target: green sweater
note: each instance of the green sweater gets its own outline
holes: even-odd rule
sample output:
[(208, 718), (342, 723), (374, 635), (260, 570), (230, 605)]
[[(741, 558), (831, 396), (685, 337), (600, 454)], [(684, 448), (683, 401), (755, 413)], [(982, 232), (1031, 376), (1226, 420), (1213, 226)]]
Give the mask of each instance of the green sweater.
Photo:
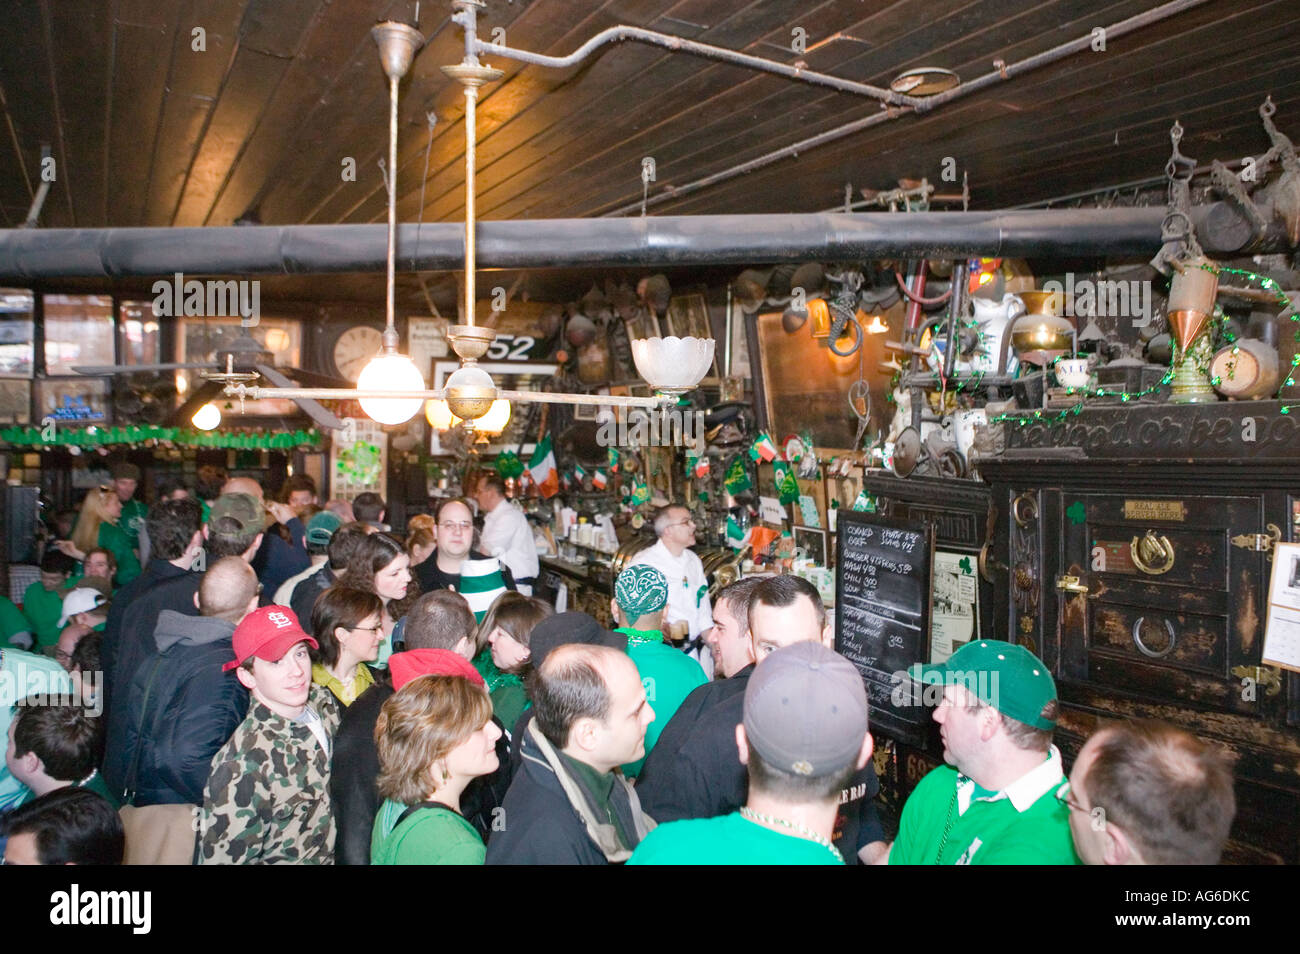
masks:
[(97, 545), (110, 551), (113, 555), (118, 567), (115, 579), (117, 586), (125, 586), (139, 576), (142, 570), (126, 532), (120, 527), (112, 523), (104, 522), (100, 524), (97, 539)]
[(412, 813), (398, 826), (394, 827), (407, 807), (390, 799), (384, 801), (376, 817), (372, 832), (371, 865), (483, 865), (486, 852), (485, 845), (475, 829), (458, 813), (442, 805), (422, 808)]
[(662, 632), (621, 627), (615, 631), (628, 636), (627, 654), (637, 666), (649, 703), (656, 716), (647, 729), (645, 741), (645, 757), (622, 766), (625, 777), (635, 778), (664, 728), (688, 695), (695, 689), (708, 681), (700, 664), (688, 655), (664, 642)]
[(942, 765), (926, 775), (908, 798), (901, 817), (898, 836), (888, 857), (890, 865), (955, 864), (994, 865), (1078, 865), (1072, 842), (1067, 806), (1056, 798), (1056, 792), (1065, 781), (1059, 753), (1053, 746), (1047, 760), (998, 793), (979, 790), (973, 781), (960, 776), (954, 768)]
[(139, 534), (144, 525), (147, 515), (147, 506), (140, 500), (133, 498), (123, 503), (121, 514), (118, 520), (118, 524), (128, 539), (131, 548), (139, 549)]
[(751, 821), (737, 813), (706, 819), (680, 820), (659, 825), (638, 845), (627, 864), (635, 865), (843, 865), (843, 860), (835, 850), (805, 838), (783, 833)]
[(24, 592), (23, 603), (23, 612), (31, 624), (38, 646), (50, 646), (57, 642), (60, 631), (59, 620), (62, 614), (63, 597), (67, 594), (63, 590), (49, 591), (37, 580), (29, 585)]
[[(0, 646), (10, 645), (9, 641), (12, 636), (20, 632), (32, 633), (35, 637), (35, 627), (9, 598), (0, 597)], [(43, 589), (38, 581), (34, 584), (38, 589)]]

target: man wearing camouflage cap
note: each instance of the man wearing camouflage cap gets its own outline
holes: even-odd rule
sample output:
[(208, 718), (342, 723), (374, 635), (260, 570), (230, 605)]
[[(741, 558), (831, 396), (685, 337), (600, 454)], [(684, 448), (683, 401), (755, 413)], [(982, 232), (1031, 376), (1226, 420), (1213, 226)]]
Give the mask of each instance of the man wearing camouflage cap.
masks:
[[(617, 578), (611, 608), (617, 626), (614, 631), (627, 636), (627, 653), (638, 668), (648, 699), (656, 712), (656, 718), (647, 729), (645, 747), (647, 757), (664, 727), (691, 692), (708, 681), (703, 669), (696, 660), (666, 643), (662, 629), (664, 612), (668, 601), (668, 582), (662, 571), (646, 563), (625, 568)], [(645, 760), (644, 756), (635, 762), (621, 766), (626, 777), (635, 778)]]
[(943, 696), (932, 717), (940, 724), (946, 765), (934, 769), (919, 783), (904, 805), (898, 836), (890, 849), (889, 864), (1077, 864), (1069, 827), (1069, 810), (1055, 795), (1066, 781), (1059, 750), (1051, 743), (1058, 712), (1057, 690), (1048, 668), (1026, 648), (997, 640), (979, 640), (966, 644), (942, 664), (913, 667), (909, 674), (918, 682), (942, 689)]
[(872, 739), (868, 731), (868, 705), (862, 677), (849, 661), (816, 642), (801, 642), (774, 651), (750, 677), (744, 693), (743, 722), (734, 729), (740, 760), (747, 768), (749, 782), (747, 800), (737, 811), (720, 817), (669, 822), (658, 827), (637, 847), (629, 864), (776, 864), (841, 865), (845, 862), (833, 842), (840, 792), (858, 770), (864, 768), (872, 753)]

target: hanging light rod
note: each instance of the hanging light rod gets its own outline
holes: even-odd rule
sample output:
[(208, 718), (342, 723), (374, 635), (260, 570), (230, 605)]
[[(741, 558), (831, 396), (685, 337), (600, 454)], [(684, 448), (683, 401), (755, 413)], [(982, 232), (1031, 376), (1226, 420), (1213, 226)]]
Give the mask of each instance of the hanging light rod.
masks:
[[(267, 387), (237, 383), (227, 385), (224, 390), (225, 397), (240, 400), (259, 400), (272, 398), (326, 400), (389, 399), (412, 400), (447, 399), (446, 389), (405, 390), (401, 391), (369, 390), (346, 388), (293, 388)], [(560, 404), (580, 406), (589, 405), (600, 407), (627, 407), (652, 409), (675, 404), (676, 398), (672, 395), (659, 395), (643, 397), (532, 391), (496, 390), (496, 398), (515, 402)]]

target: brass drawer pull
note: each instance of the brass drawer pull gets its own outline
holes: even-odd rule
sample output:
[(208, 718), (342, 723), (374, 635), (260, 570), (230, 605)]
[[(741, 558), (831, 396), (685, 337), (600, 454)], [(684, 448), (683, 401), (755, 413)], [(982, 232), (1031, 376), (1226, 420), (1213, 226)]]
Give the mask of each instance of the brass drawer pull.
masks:
[(1139, 651), (1150, 658), (1162, 658), (1172, 652), (1175, 647), (1177, 637), (1173, 624), (1166, 618), (1162, 620), (1169, 637), (1169, 643), (1167, 647), (1161, 650), (1153, 650), (1144, 643), (1140, 635), (1141, 626), (1145, 619), (1145, 615), (1137, 618), (1132, 627), (1132, 637)]
[(1282, 691), (1282, 681), (1280, 668), (1273, 666), (1253, 666), (1241, 665), (1234, 667), (1230, 670), (1231, 674), (1239, 678), (1253, 680), (1256, 684), (1266, 687), (1266, 696), (1271, 697), (1275, 696)]
[(1134, 537), (1130, 545), (1130, 555), (1136, 568), (1149, 575), (1160, 575), (1166, 573), (1173, 567), (1175, 560), (1174, 546), (1165, 535), (1157, 536), (1154, 530), (1148, 529), (1143, 537)]
[(1079, 577), (1066, 575), (1058, 577), (1056, 581), (1056, 588), (1061, 591), (1067, 592), (1073, 594), (1081, 594), (1085, 595), (1089, 593), (1089, 587), (1085, 584), (1081, 583)]

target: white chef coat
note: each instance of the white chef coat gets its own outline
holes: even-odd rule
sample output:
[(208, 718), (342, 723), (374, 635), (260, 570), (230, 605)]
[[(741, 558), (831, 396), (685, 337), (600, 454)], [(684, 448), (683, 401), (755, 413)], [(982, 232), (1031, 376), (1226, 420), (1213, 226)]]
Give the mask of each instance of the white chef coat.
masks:
[(533, 588), (527, 584), (519, 584), (520, 580), (538, 577), (540, 565), (532, 531), (523, 512), (509, 500), (504, 499), (491, 511), (485, 513), (480, 550), (486, 554), (498, 557), (511, 571), (519, 592), (530, 596)]

